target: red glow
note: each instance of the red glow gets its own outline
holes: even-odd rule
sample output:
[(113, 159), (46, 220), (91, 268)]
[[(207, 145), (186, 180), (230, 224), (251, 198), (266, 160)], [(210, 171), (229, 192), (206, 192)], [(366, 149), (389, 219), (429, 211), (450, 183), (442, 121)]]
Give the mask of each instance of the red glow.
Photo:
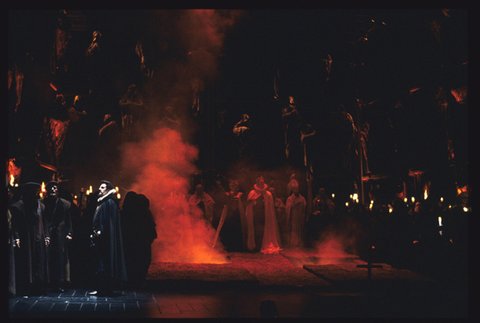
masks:
[(50, 82), (50, 87), (55, 91), (57, 91), (57, 88), (51, 83)]
[(189, 187), (188, 176), (196, 171), (193, 162), (197, 157), (198, 149), (195, 147), (183, 142), (179, 132), (168, 128), (163, 128), (155, 131), (151, 137), (139, 143), (127, 144), (123, 150), (123, 170), (135, 170), (136, 175), (136, 183), (129, 189), (139, 193), (145, 194), (150, 200), (150, 208), (155, 218), (158, 238), (154, 242), (152, 246), (152, 261), (198, 263), (223, 263), (227, 262), (221, 243), (217, 243), (217, 249), (212, 248), (215, 231), (212, 226), (200, 217), (188, 213), (187, 199), (186, 195)]

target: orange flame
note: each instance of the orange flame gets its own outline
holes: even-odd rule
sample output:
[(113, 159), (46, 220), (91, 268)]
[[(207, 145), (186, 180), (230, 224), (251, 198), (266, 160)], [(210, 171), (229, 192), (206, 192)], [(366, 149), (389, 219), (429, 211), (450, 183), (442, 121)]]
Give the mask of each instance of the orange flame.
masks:
[(11, 174), (10, 177), (10, 186), (14, 186), (15, 177)]

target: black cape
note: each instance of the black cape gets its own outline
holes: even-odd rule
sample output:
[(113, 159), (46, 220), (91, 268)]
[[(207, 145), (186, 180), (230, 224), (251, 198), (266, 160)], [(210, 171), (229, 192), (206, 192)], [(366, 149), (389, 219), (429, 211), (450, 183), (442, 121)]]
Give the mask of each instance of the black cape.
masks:
[(97, 252), (98, 260), (96, 269), (97, 273), (105, 271), (108, 276), (114, 279), (122, 281), (127, 281), (127, 274), (125, 264), (121, 225), (121, 218), (119, 209), (111, 194), (101, 201), (101, 203), (97, 208), (93, 220), (93, 230), (101, 232), (100, 236), (96, 239), (95, 248)]
[(72, 236), (72, 225), (70, 211), (71, 203), (64, 199), (58, 197), (55, 201), (50, 201), (47, 199), (42, 199), (41, 201), (45, 206), (45, 220), (50, 238), (51, 239), (50, 244), (47, 248), (47, 256), (49, 267), (50, 281), (56, 283), (61, 283), (70, 281), (70, 272), (68, 244), (67, 235)]
[(15, 260), (16, 280), (18, 288), (27, 288), (28, 285), (34, 283), (48, 283), (48, 269), (45, 240), (49, 236), (44, 216), (45, 206), (38, 200), (34, 209), (28, 207), (23, 200), (20, 200), (13, 204), (10, 209), (12, 214), (12, 229), (13, 239), (20, 239), (20, 248), (15, 248)]

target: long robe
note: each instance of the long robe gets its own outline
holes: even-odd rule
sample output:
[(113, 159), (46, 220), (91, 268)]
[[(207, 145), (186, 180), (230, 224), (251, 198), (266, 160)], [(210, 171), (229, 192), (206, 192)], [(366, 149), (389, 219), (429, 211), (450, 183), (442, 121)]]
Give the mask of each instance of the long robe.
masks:
[(33, 284), (43, 284), (48, 283), (48, 265), (47, 261), (45, 239), (50, 237), (49, 236), (44, 216), (45, 206), (40, 201), (36, 201), (36, 205), (34, 209), (25, 204), (23, 200), (20, 200), (11, 206), (12, 220), (12, 227), (13, 239), (20, 239), (20, 248), (15, 248), (15, 258), (16, 280), (18, 289), (27, 288)]
[(248, 234), (247, 249), (252, 250), (259, 249), (255, 240), (255, 229), (254, 225), (255, 219), (262, 216), (258, 211), (254, 213), (254, 206), (259, 198), (263, 198), (264, 208), (264, 225), (262, 243), (260, 251), (263, 253), (278, 253), (280, 249), (278, 228), (276, 218), (273, 198), (272, 194), (268, 191), (268, 187), (266, 184), (262, 190), (256, 184), (253, 189), (249, 194), (247, 200), (254, 200), (246, 206), (246, 215), (248, 226)]
[(287, 222), (289, 229), (289, 240), (288, 245), (291, 247), (303, 247), (304, 245), (305, 235), (304, 231), (305, 227), (305, 216), (306, 202), (305, 198), (301, 195), (295, 196), (297, 195), (293, 194), (287, 199), (286, 208), (286, 212)]
[(127, 281), (127, 275), (124, 256), (121, 223), (121, 218), (118, 206), (114, 200), (115, 190), (104, 197), (99, 199), (100, 204), (97, 208), (93, 220), (93, 230), (102, 232), (96, 240), (96, 244), (98, 259), (96, 271), (98, 273), (105, 271), (106, 275), (111, 278), (122, 281)]
[(51, 201), (47, 198), (41, 200), (45, 207), (45, 220), (51, 241), (47, 249), (47, 255), (50, 277), (50, 281), (53, 283), (61, 283), (70, 281), (70, 267), (67, 235), (72, 236), (72, 224), (70, 212), (71, 203), (64, 199), (58, 198), (53, 201)]
[(237, 192), (239, 193), (227, 192), (225, 194), (228, 198), (226, 206), (223, 210), (221, 217), (223, 220), (221, 229), (219, 235), (222, 243), (225, 247), (227, 251), (241, 251), (243, 248), (243, 241), (242, 224), (245, 210), (241, 198), (243, 193)]

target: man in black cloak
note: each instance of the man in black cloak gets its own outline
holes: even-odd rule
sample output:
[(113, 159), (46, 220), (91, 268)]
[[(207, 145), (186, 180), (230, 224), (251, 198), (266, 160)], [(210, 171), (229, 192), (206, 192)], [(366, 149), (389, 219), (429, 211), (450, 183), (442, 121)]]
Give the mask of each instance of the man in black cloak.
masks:
[(70, 210), (71, 206), (70, 202), (58, 196), (58, 182), (52, 181), (46, 185), (47, 196), (40, 201), (45, 205), (45, 220), (51, 241), (47, 249), (47, 258), (49, 269), (50, 282), (54, 290), (63, 291), (62, 285), (70, 281), (70, 267), (68, 247), (68, 241), (72, 239), (72, 224)]
[(43, 294), (45, 286), (48, 282), (48, 267), (46, 253), (46, 247), (48, 246), (50, 239), (44, 218), (45, 206), (36, 198), (40, 188), (39, 183), (28, 182), (22, 188), (22, 198), (11, 206), (12, 220), (12, 231), (16, 249), (15, 252), (15, 260), (17, 295), (22, 294), (29, 294), (33, 295)]
[(98, 289), (89, 293), (91, 295), (111, 295), (115, 284), (127, 281), (127, 276), (124, 257), (122, 234), (119, 208), (116, 196), (116, 191), (113, 186), (109, 181), (102, 180), (99, 189), (99, 197), (97, 201), (99, 204), (95, 212), (93, 220), (93, 232), (92, 237), (97, 259), (96, 273)]

